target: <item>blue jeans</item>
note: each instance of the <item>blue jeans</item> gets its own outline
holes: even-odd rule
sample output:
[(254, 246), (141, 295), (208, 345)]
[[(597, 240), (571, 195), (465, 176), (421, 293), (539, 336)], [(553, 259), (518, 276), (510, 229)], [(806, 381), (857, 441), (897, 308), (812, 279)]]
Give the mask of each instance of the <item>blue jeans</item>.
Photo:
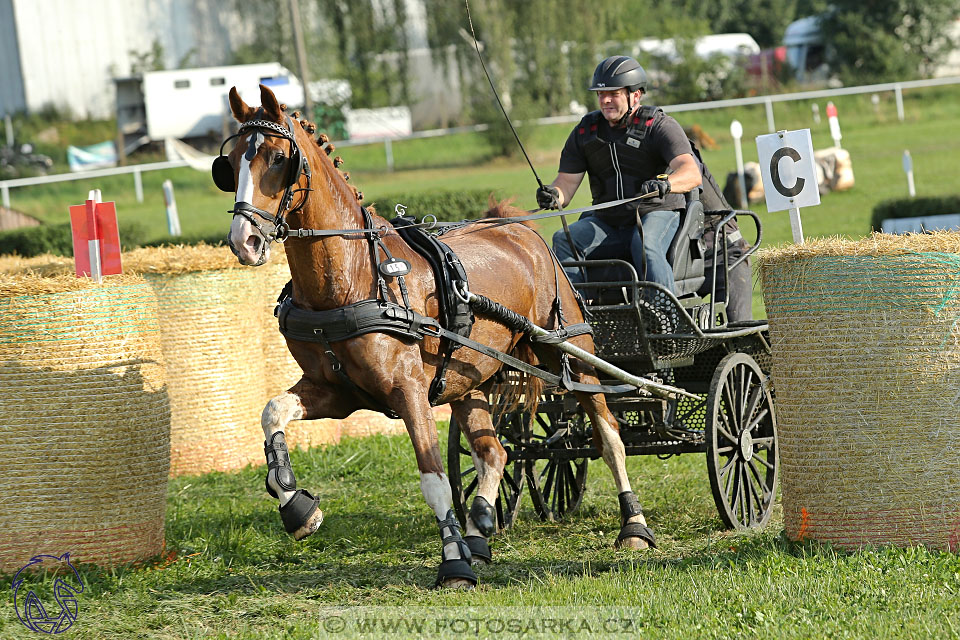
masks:
[[(608, 224), (589, 213), (569, 226), (571, 237), (579, 252), (587, 259), (620, 259), (632, 262), (641, 280), (652, 281), (662, 285), (670, 291), (675, 292), (673, 269), (666, 259), (666, 254), (679, 227), (679, 211), (650, 211), (642, 216), (643, 240), (635, 225), (619, 228)], [(561, 263), (575, 258), (565, 232), (561, 229), (553, 235), (553, 249)], [(583, 283), (583, 272), (577, 267), (566, 267), (565, 271), (573, 283)], [(646, 264), (646, 273), (644, 273), (644, 257)]]

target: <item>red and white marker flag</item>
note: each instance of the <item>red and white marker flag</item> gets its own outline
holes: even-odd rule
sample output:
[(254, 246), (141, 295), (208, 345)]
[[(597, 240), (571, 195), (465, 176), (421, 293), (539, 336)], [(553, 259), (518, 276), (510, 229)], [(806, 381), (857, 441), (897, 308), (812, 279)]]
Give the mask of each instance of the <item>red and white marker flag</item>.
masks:
[(102, 275), (122, 274), (121, 255), (115, 202), (100, 203), (100, 191), (91, 191), (86, 203), (69, 207), (70, 214), (75, 262), (75, 270), (77, 277), (91, 277), (98, 282), (102, 281)]
[(837, 110), (832, 101), (827, 104), (826, 112), (828, 119), (831, 135), (834, 141), (836, 147), (841, 148), (841, 138), (842, 138), (839, 124)]

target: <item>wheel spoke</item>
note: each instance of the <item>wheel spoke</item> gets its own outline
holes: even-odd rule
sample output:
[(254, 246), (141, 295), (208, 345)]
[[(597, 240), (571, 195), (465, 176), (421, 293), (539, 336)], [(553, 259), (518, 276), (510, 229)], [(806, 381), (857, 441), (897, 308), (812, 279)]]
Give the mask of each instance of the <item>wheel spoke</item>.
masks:
[(773, 470), (775, 466), (771, 462), (759, 456), (754, 456), (751, 461), (758, 461), (768, 469)]
[[(726, 412), (721, 411), (721, 415), (726, 415), (727, 419), (725, 421), (729, 429), (730, 422), (734, 423), (732, 431), (739, 433), (736, 411), (738, 404), (733, 397), (736, 395), (731, 383), (732, 381), (728, 379), (723, 386), (723, 392), (726, 402)], [(732, 437), (731, 439), (735, 441)]]
[(725, 455), (735, 450), (735, 447), (731, 446), (728, 446), (724, 447), (717, 447), (716, 451), (718, 455)]
[(747, 421), (747, 415), (746, 411), (747, 403), (747, 399), (750, 387), (750, 381), (752, 378), (752, 370), (742, 364), (735, 369), (734, 374), (739, 381), (739, 394), (738, 396), (740, 412), (739, 417), (740, 417), (739, 424), (744, 425)]
[[(738, 444), (737, 438), (733, 436), (730, 432), (719, 424), (716, 425), (717, 432), (726, 438), (730, 442), (734, 445)], [(726, 422), (725, 415), (721, 413), (720, 416), (724, 418), (724, 422)]]
[(729, 503), (736, 519), (736, 514), (739, 507), (740, 497), (739, 498), (740, 491), (739, 487), (740, 483), (740, 478), (739, 469), (734, 463), (734, 473), (730, 473), (730, 489), (727, 493)]
[(759, 449), (771, 450), (774, 444), (775, 440), (771, 435), (771, 437), (755, 438), (753, 441), (755, 451)]
[(759, 405), (760, 401), (763, 397), (762, 389), (758, 384), (750, 388), (749, 398), (745, 404), (746, 406), (744, 417), (743, 424), (748, 425), (747, 428), (752, 430), (759, 421), (759, 418), (754, 419), (754, 415)]
[(747, 510), (745, 524), (750, 525), (755, 521), (754, 503), (755, 499), (753, 487), (750, 481), (748, 470), (745, 465), (741, 467), (743, 478), (743, 482), (745, 489), (745, 493), (744, 498), (745, 502), (745, 506)]
[(769, 407), (765, 407), (763, 410), (758, 413), (755, 417), (749, 424), (747, 428), (752, 431), (757, 428), (762, 421), (766, 418), (769, 413)]
[(769, 501), (771, 497), (771, 489), (766, 484), (759, 471), (753, 462), (759, 458), (752, 458), (748, 464), (754, 478), (762, 491), (763, 502), (765, 503)]

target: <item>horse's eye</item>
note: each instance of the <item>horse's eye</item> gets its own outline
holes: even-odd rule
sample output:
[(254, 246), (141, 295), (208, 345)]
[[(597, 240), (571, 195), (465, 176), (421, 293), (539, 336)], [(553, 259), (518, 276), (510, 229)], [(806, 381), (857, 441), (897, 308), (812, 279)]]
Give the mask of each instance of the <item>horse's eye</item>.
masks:
[(277, 152), (273, 159), (273, 163), (276, 167), (284, 163), (285, 157), (283, 153), (281, 152)]

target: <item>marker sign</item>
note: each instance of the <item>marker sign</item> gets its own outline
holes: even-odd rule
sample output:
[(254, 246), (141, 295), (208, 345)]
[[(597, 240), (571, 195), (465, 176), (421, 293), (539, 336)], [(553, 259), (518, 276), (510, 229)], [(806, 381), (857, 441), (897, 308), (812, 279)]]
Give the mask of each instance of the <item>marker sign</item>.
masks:
[(748, 197), (746, 192), (744, 170), (741, 144), (741, 140), (743, 133), (742, 123), (735, 119), (731, 122), (730, 129), (731, 136), (734, 138), (739, 191), (740, 193), (740, 202), (735, 205), (744, 210), (748, 208)]
[(820, 204), (820, 200), (812, 142), (809, 129), (794, 131), (780, 131), (774, 134), (763, 135), (756, 138), (762, 179), (768, 211), (789, 210), (793, 238), (796, 243), (803, 243), (803, 236), (799, 208), (805, 206), (812, 206)]
[(828, 116), (830, 131), (836, 147), (841, 147), (841, 135), (836, 106), (832, 102), (828, 102), (826, 111)]
[(99, 276), (122, 273), (120, 245), (116, 211), (114, 202), (101, 203), (89, 198), (85, 204), (69, 207), (71, 222), (76, 276), (81, 277), (89, 276), (99, 280)]
[(908, 192), (910, 197), (915, 197), (916, 195), (912, 159), (909, 150), (905, 150), (903, 154), (902, 163), (903, 169), (907, 176), (908, 186)]
[(809, 129), (794, 131), (783, 131), (773, 134), (757, 136), (756, 140), (768, 211), (780, 211), (799, 207), (820, 205), (820, 200), (811, 134)]

